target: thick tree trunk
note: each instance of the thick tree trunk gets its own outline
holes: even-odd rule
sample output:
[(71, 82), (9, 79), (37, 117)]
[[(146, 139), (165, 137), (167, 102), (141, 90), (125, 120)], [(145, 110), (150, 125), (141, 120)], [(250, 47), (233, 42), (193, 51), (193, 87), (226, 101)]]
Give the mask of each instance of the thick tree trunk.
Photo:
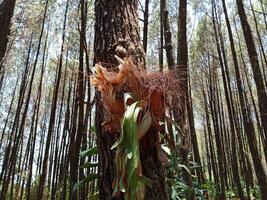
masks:
[(260, 113), (261, 117), (261, 121), (264, 129), (265, 135), (267, 137), (267, 97), (266, 90), (264, 86), (264, 80), (263, 82), (262, 72), (261, 72), (259, 63), (258, 56), (253, 38), (252, 32), (249, 24), (247, 18), (242, 0), (236, 0), (237, 8), (238, 8), (238, 12), (242, 27), (245, 40), (248, 52), (251, 65), (257, 90), (259, 106)]
[[(247, 47), (254, 76), (256, 84), (258, 94), (258, 98), (261, 116), (263, 126), (266, 134), (267, 134), (267, 98), (265, 90), (261, 72), (259, 68), (259, 64), (256, 50), (254, 41), (253, 40), (251, 30), (247, 20), (243, 5), (242, 0), (237, 0), (238, 11), (242, 26)], [(241, 109), (244, 120), (243, 121), (245, 131), (247, 135), (249, 146), (251, 152), (257, 178), (259, 183), (262, 199), (267, 199), (267, 176), (265, 171), (261, 162), (260, 155), (256, 146), (255, 130), (254, 129), (252, 120), (251, 115), (245, 104), (244, 96), (242, 92), (242, 85), (239, 70), (237, 67), (237, 60), (235, 66), (235, 70), (238, 88), (239, 96), (239, 100), (241, 105)]]
[[(188, 80), (188, 57), (187, 34), (187, 28), (186, 24), (187, 20), (187, 0), (179, 0), (179, 8), (178, 29), (179, 27), (178, 36), (178, 49), (177, 62), (178, 66), (177, 67), (180, 73), (181, 73), (180, 77), (182, 81), (182, 88), (183, 94), (181, 95), (183, 104), (183, 110), (179, 109), (179, 116), (175, 116), (177, 119), (182, 131), (182, 147), (178, 149), (181, 156), (181, 162), (189, 167), (189, 162), (188, 155), (191, 144), (190, 139), (189, 119), (191, 123), (189, 111), (190, 105), (189, 99)], [(190, 193), (187, 197), (187, 199), (195, 199), (195, 194), (193, 188), (192, 175), (187, 172), (183, 169), (183, 175), (186, 183), (191, 189)], [(192, 131), (194, 139), (194, 143), (197, 142), (195, 136)], [(191, 132), (193, 129), (191, 126)]]
[[(8, 37), (10, 33), (10, 29), (11, 21), (14, 11), (16, 0), (3, 0), (1, 4), (0, 2), (0, 66), (2, 66), (1, 64), (6, 51), (6, 49), (8, 41)], [(2, 71), (1, 67), (0, 69), (0, 73)]]
[[(143, 48), (140, 40), (138, 23), (137, 4), (138, 0), (116, 0), (112, 1), (108, 0), (97, 0), (95, 3), (95, 13), (96, 17), (95, 30), (95, 45), (94, 43), (95, 57), (94, 62), (102, 62), (102, 65), (109, 70), (116, 70), (117, 61), (115, 60), (114, 55), (117, 55), (122, 58), (127, 57), (131, 57), (134, 63), (140, 67), (144, 67), (145, 60)], [(115, 152), (111, 151), (111, 147), (116, 140), (119, 133), (108, 133), (103, 131), (101, 125), (103, 118), (103, 107), (101, 104), (99, 92), (96, 92), (96, 122), (97, 144), (99, 152), (99, 192), (101, 200), (114, 199), (112, 196), (113, 191), (112, 187), (112, 183), (115, 176), (114, 159)], [(149, 141), (157, 141), (158, 134), (153, 130), (150, 130), (146, 137), (142, 140), (140, 149), (141, 153), (141, 159), (143, 171), (145, 176), (149, 177), (153, 180), (153, 184), (152, 188), (146, 188), (145, 195), (145, 199), (168, 199), (165, 186), (164, 170), (156, 155), (155, 144)], [(121, 196), (116, 199), (124, 198)]]

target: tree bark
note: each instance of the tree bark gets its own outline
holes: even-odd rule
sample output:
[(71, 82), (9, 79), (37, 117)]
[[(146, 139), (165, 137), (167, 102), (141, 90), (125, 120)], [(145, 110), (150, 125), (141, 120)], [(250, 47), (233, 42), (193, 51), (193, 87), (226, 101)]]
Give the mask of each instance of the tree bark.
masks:
[[(16, 0), (3, 0), (1, 4), (0, 5), (0, 66), (2, 66), (2, 62), (6, 51), (8, 41), (8, 37), (10, 33), (11, 20), (13, 15), (15, 6)], [(2, 70), (0, 67), (0, 74)]]
[[(79, 170), (79, 154), (83, 136), (86, 136), (86, 132), (84, 124), (84, 107), (85, 89), (84, 66), (84, 55), (86, 39), (86, 12), (85, 14), (86, 8), (86, 2), (85, 0), (81, 0), (80, 3), (80, 21), (81, 25), (80, 30), (80, 35), (79, 64), (78, 79), (76, 95), (76, 100), (75, 106), (77, 106), (78, 114), (78, 125), (77, 130), (74, 137), (74, 141), (70, 141), (74, 144), (73, 145), (72, 147), (74, 152), (70, 154), (70, 171), (72, 182), (72, 184), (76, 184), (79, 179), (81, 181), (84, 177), (83, 169)], [(83, 188), (79, 188), (79, 199), (84, 200), (85, 198), (85, 193), (84, 186)], [(76, 191), (72, 193), (72, 199), (77, 199), (77, 191)], [(78, 176), (79, 174), (79, 178), (78, 180)]]
[[(233, 156), (232, 163), (233, 177), (235, 184), (236, 184), (239, 197), (242, 200), (244, 200), (244, 194), (242, 190), (239, 174), (239, 169), (237, 159), (236, 148), (236, 144), (235, 142), (236, 138), (236, 134), (240, 134), (239, 133), (234, 125), (235, 123), (234, 119), (235, 117), (235, 111), (233, 107), (233, 102), (232, 95), (228, 95), (228, 92), (232, 94), (231, 87), (227, 88), (227, 84), (225, 83), (224, 84), (225, 95), (227, 99), (227, 106), (229, 114), (231, 133), (232, 146)], [(225, 2), (226, 1), (222, 0), (225, 17), (228, 31), (229, 37), (231, 44), (231, 48), (233, 56), (234, 56), (235, 52), (235, 50), (233, 46), (233, 41), (231, 29), (226, 8)], [(226, 74), (228, 82), (228, 86), (229, 84), (229, 77), (227, 60), (225, 58), (225, 51), (226, 50), (222, 49), (224, 57), (224, 62), (227, 68), (227, 72)], [(223, 77), (225, 74), (224, 70), (222, 70)], [(221, 32), (219, 29), (220, 35), (220, 39), (221, 37)], [(235, 61), (238, 61), (234, 59), (234, 63), (237, 64)], [(221, 66), (222, 64), (223, 66), (223, 62), (221, 62)], [(220, 69), (223, 69), (222, 65)], [(225, 78), (224, 79), (224, 83), (225, 81), (226, 82)], [(222, 41), (221, 44), (223, 44)]]
[(168, 12), (166, 0), (160, 0), (161, 12), (162, 17), (162, 21), (164, 33), (165, 43), (164, 47), (166, 51), (166, 54), (168, 66), (169, 69), (174, 69), (175, 63), (173, 50), (172, 41), (172, 36), (171, 32), (170, 27)]
[(192, 100), (191, 91), (191, 85), (189, 80), (189, 91), (188, 108), (187, 108), (189, 112), (188, 118), (190, 130), (192, 145), (194, 155), (194, 159), (196, 163), (200, 166), (196, 171), (199, 183), (202, 184), (203, 184), (205, 180), (204, 181), (203, 167), (201, 161), (200, 154), (199, 150), (197, 137), (195, 127), (194, 117)]
[(261, 117), (261, 121), (263, 126), (266, 138), (267, 138), (267, 97), (266, 90), (264, 86), (264, 80), (263, 82), (262, 72), (261, 72), (259, 63), (258, 56), (253, 38), (252, 32), (249, 24), (247, 18), (242, 0), (236, 0), (237, 8), (238, 8), (238, 12), (241, 23), (246, 44), (248, 52), (254, 78), (256, 85), (258, 97), (259, 107)]
[[(178, 29), (179, 27), (178, 34), (178, 40), (177, 65), (176, 69), (178, 69), (180, 74), (178, 74), (181, 80), (182, 84), (181, 92), (182, 90), (181, 100), (183, 104), (182, 107), (183, 110), (180, 109), (179, 112), (175, 114), (175, 119), (176, 118), (181, 128), (182, 132), (182, 144), (179, 148), (179, 152), (181, 156), (181, 162), (189, 168), (189, 162), (188, 155), (191, 144), (190, 142), (189, 115), (190, 110), (187, 109), (190, 108), (188, 84), (188, 56), (187, 33), (187, 28), (186, 24), (187, 20), (187, 0), (179, 0), (179, 8)], [(193, 188), (192, 175), (187, 172), (183, 169), (183, 176), (187, 185), (190, 187), (190, 192), (186, 199), (195, 199), (195, 194)], [(165, 38), (169, 36), (165, 34)], [(170, 32), (165, 33), (170, 35)], [(193, 131), (192, 126), (191, 131)], [(191, 133), (195, 136), (193, 132)]]
[(164, 30), (163, 25), (164, 27), (163, 22), (163, 10), (162, 1), (160, 1), (160, 31), (159, 46), (159, 71), (161, 72), (163, 71), (163, 67), (164, 63), (163, 56), (164, 40)]
[[(95, 39), (94, 48), (95, 54), (94, 63), (99, 62), (110, 71), (117, 71), (116, 66), (118, 63), (113, 56), (116, 55), (122, 58), (129, 56), (138, 67), (143, 68), (145, 63), (144, 53), (139, 34), (137, 7), (137, 0), (116, 0), (112, 1), (108, 0), (97, 0), (95, 3), (95, 16), (96, 20), (95, 27)], [(115, 174), (114, 158), (115, 152), (111, 151), (111, 147), (116, 140), (119, 133), (108, 133), (103, 131), (101, 125), (103, 118), (103, 108), (100, 97), (100, 94), (97, 90), (96, 95), (96, 125), (97, 145), (99, 152), (99, 200), (115, 199), (111, 194), (113, 193), (112, 184)], [(163, 168), (157, 157), (155, 143), (150, 143), (157, 140), (158, 134), (153, 130), (149, 130), (146, 137), (141, 141), (140, 152), (143, 171), (145, 176), (150, 177), (153, 181), (152, 188), (145, 188), (145, 199), (168, 199), (165, 183), (164, 172)], [(123, 199), (122, 194), (116, 199)]]
[[(38, 192), (38, 199), (42, 199), (45, 187), (46, 180), (47, 174), (47, 167), (49, 155), (49, 151), (52, 137), (53, 136), (55, 120), (56, 116), (57, 104), (57, 100), (61, 75), (63, 60), (64, 49), (65, 35), (66, 24), (68, 9), (69, 1), (67, 1), (65, 12), (63, 25), (62, 42), (60, 55), (58, 67), (55, 82), (52, 101), (50, 117), (49, 121), (48, 130), (45, 147), (45, 149), (43, 161), (42, 172), (40, 176), (40, 180)], [(47, 0), (46, 7), (47, 7), (48, 2)]]
[(143, 42), (144, 52), (147, 53), (147, 46), (148, 38), (147, 40), (148, 36), (148, 32), (149, 16), (149, 0), (146, 0), (145, 3), (144, 17), (144, 21), (143, 36)]

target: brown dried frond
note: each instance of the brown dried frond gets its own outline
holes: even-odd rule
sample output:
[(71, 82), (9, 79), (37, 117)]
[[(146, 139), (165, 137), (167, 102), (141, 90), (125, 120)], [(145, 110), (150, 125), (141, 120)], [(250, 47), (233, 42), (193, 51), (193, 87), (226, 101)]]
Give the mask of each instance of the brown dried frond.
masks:
[(119, 66), (119, 72), (109, 72), (104, 68), (97, 64), (96, 67), (96, 71), (95, 75), (91, 77), (91, 82), (101, 93), (101, 99), (106, 112), (103, 124), (104, 130), (120, 130), (120, 121), (125, 110), (123, 96), (125, 92), (130, 92), (136, 95), (139, 100), (145, 100), (146, 104), (151, 110), (151, 112), (154, 117), (154, 121), (157, 123), (164, 114), (167, 109), (177, 109), (179, 105), (181, 105), (181, 88), (180, 82), (177, 76), (179, 74), (177, 71), (161, 72), (146, 72), (136, 67), (130, 59), (125, 58), (124, 63)]

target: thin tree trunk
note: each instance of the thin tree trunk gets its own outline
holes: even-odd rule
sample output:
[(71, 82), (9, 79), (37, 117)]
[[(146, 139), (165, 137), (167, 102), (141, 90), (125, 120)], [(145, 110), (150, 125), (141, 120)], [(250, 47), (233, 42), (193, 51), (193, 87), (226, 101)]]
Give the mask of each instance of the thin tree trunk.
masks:
[[(24, 110), (22, 114), (21, 122), (19, 127), (16, 126), (15, 132), (14, 143), (12, 147), (12, 149), (9, 161), (9, 166), (8, 168), (10, 169), (7, 174), (7, 178), (5, 181), (5, 183), (1, 192), (1, 196), (4, 200), (7, 193), (7, 191), (11, 176), (13, 167), (14, 168), (15, 168), (17, 156), (18, 149), (22, 139), (24, 131), (26, 118), (29, 106), (33, 84), (34, 79), (37, 66), (38, 59), (40, 51), (42, 36), (43, 36), (45, 20), (47, 11), (47, 3), (45, 9), (44, 13), (44, 17), (42, 23), (41, 33), (40, 33), (36, 54), (30, 79), (29, 86), (26, 97)], [(12, 184), (13, 182), (14, 176), (12, 176), (12, 180), (11, 178)], [(15, 124), (18, 123), (17, 121)]]
[[(84, 43), (86, 42), (85, 38), (86, 30), (86, 25), (85, 0), (81, 0), (80, 3), (80, 19), (81, 23), (80, 40), (79, 64), (78, 79), (78, 81), (76, 95), (76, 100), (75, 106), (77, 106), (78, 114), (78, 124), (77, 131), (74, 138), (74, 151), (71, 155), (71, 161), (70, 165), (72, 184), (76, 183), (78, 179), (78, 172), (80, 172), (79, 176), (80, 182), (83, 177), (84, 177), (84, 173), (82, 169), (78, 171), (79, 163), (79, 153), (81, 145), (82, 139), (86, 133), (86, 131), (84, 125), (84, 100), (85, 96), (84, 91), (85, 93), (84, 87), (85, 89), (84, 74)], [(79, 199), (83, 200), (84, 198), (85, 200), (85, 190), (81, 188), (79, 194)], [(76, 191), (72, 193), (72, 199), (77, 199), (77, 191)]]
[(205, 109), (205, 114), (206, 122), (208, 137), (209, 145), (210, 149), (211, 167), (213, 172), (213, 176), (215, 184), (216, 186), (219, 182), (218, 175), (218, 172), (215, 160), (214, 146), (213, 144), (212, 131), (211, 127), (210, 116), (208, 108), (208, 102), (206, 93), (203, 88), (202, 92), (203, 94)]
[(160, 31), (159, 46), (159, 71), (161, 72), (163, 71), (163, 67), (164, 63), (163, 56), (164, 52), (163, 54), (164, 42), (164, 31), (163, 16), (163, 5), (161, 0), (160, 2)]
[[(218, 114), (217, 105), (218, 99), (216, 99), (216, 94), (214, 94), (216, 91), (215, 87), (217, 75), (215, 74), (215, 70), (213, 69), (211, 69), (210, 80), (210, 105), (211, 113), (213, 124), (215, 137), (215, 141), (217, 149), (217, 155), (219, 172), (220, 190), (219, 196), (220, 200), (224, 200), (225, 198), (225, 178), (224, 180), (225, 171), (223, 163), (223, 156), (221, 140), (221, 136), (219, 128)], [(214, 66), (214, 65), (215, 64), (211, 65)]]
[[(252, 12), (255, 25), (256, 31), (259, 41), (261, 53), (263, 57), (265, 65), (266, 67), (267, 65), (267, 59), (265, 54), (263, 45), (259, 29), (256, 14), (255, 16), (255, 12), (251, 2), (251, 0), (248, 2), (250, 3), (250, 7)], [(264, 70), (263, 73), (264, 75)], [(266, 86), (267, 88), (267, 85), (265, 85)], [(264, 69), (264, 66), (263, 67)]]
[(200, 155), (197, 138), (195, 127), (194, 118), (193, 107), (192, 103), (191, 88), (190, 79), (189, 82), (189, 96), (188, 101), (189, 101), (187, 105), (188, 105), (188, 119), (190, 130), (191, 135), (192, 147), (193, 149), (195, 162), (200, 166), (197, 170), (196, 168), (198, 180), (200, 184), (202, 184), (204, 183), (204, 179), (203, 168), (200, 157)]
[(148, 36), (148, 32), (149, 16), (149, 1), (151, 0), (145, 0), (145, 5), (144, 16), (144, 20), (143, 35), (143, 42), (144, 52), (147, 53), (147, 46)]
[(169, 17), (166, 0), (160, 0), (161, 11), (162, 15), (162, 21), (164, 33), (165, 43), (164, 47), (166, 51), (167, 62), (168, 64), (169, 69), (174, 69), (175, 63), (173, 50), (172, 41), (172, 36), (169, 21)]
[(50, 145), (53, 132), (56, 114), (56, 110), (58, 93), (61, 76), (62, 67), (63, 63), (64, 46), (65, 42), (65, 37), (66, 23), (68, 10), (69, 2), (67, 0), (65, 12), (63, 25), (62, 42), (61, 50), (58, 67), (57, 72), (54, 89), (52, 102), (51, 111), (49, 123), (47, 136), (46, 141), (44, 156), (43, 161), (42, 172), (40, 176), (40, 180), (38, 192), (38, 199), (42, 199), (44, 191), (47, 173), (47, 166), (48, 162)]
[[(233, 172), (234, 180), (236, 184), (238, 192), (239, 197), (241, 200), (245, 199), (244, 196), (244, 194), (241, 185), (239, 175), (238, 165), (237, 160), (235, 148), (235, 136), (232, 136), (232, 149), (234, 150), (233, 155), (234, 156), (232, 160), (233, 162)], [(233, 39), (231, 27), (225, 3), (225, 0), (222, 0), (224, 13), (227, 27), (229, 37), (233, 59), (235, 68), (235, 70), (239, 70), (237, 59), (236, 52)], [(237, 82), (240, 81), (238, 78), (241, 78), (237, 76), (236, 75)], [(239, 134), (238, 131), (237, 134)], [(239, 86), (241, 86), (240, 84)], [(241, 151), (240, 153), (242, 153)]]

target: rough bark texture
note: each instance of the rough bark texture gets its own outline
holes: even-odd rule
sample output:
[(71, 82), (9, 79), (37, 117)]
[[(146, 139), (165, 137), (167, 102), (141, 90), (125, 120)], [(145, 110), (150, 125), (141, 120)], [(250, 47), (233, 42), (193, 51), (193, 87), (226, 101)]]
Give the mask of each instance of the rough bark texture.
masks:
[[(188, 59), (187, 36), (187, 28), (186, 24), (187, 20), (187, 0), (179, 0), (179, 10), (178, 29), (179, 27), (178, 36), (178, 47), (177, 64), (178, 64), (177, 68), (179, 69), (180, 75), (182, 82), (182, 88), (183, 94), (181, 95), (182, 99), (183, 105), (184, 110), (179, 110), (179, 115), (174, 116), (176, 117), (183, 133), (182, 144), (179, 150), (181, 157), (181, 162), (187, 166), (189, 166), (189, 162), (188, 157), (190, 146), (189, 123), (188, 118), (190, 110), (187, 109), (190, 107), (189, 103), (188, 80)], [(191, 188), (191, 190), (187, 197), (188, 200), (195, 199), (195, 195), (193, 189), (192, 175), (183, 170), (183, 176), (187, 185)]]
[(102, 62), (104, 66), (113, 71), (118, 63), (114, 57), (115, 54), (122, 58), (127, 56), (128, 57), (132, 57), (135, 64), (138, 64), (138, 66), (144, 66), (145, 62), (143, 48), (140, 42), (139, 28), (138, 23), (137, 4), (137, 0), (116, 0), (112, 1), (102, 0), (97, 0), (95, 3), (95, 12), (96, 16), (95, 33), (95, 42), (94, 46), (95, 52), (95, 62)]
[(172, 36), (169, 22), (167, 5), (166, 0), (162, 0), (160, 1), (161, 9), (162, 21), (164, 33), (165, 43), (164, 47), (166, 51), (166, 55), (169, 69), (173, 69), (175, 64), (173, 51), (172, 40)]
[[(236, 0), (240, 19), (246, 43), (251, 64), (257, 89), (259, 106), (263, 125), (266, 135), (266, 131), (267, 107), (267, 98), (265, 90), (261, 72), (259, 66), (258, 58), (257, 53), (253, 39), (251, 30), (249, 25), (247, 19), (242, 0)], [(242, 112), (244, 118), (243, 122), (244, 124), (244, 128), (248, 138), (249, 147), (251, 152), (257, 178), (259, 183), (262, 199), (267, 199), (267, 176), (262, 164), (259, 153), (256, 147), (255, 131), (253, 125), (252, 118), (251, 120), (251, 115), (245, 107), (245, 103), (243, 99), (242, 100), (243, 96), (240, 90), (243, 87), (239, 86), (239, 95)], [(241, 85), (240, 80), (241, 80), (238, 69), (236, 69), (237, 77), (237, 83)]]
[[(14, 12), (15, 4), (16, 0), (4, 0), (0, 5), (0, 64), (2, 61), (3, 57), (4, 57), (8, 41), (8, 37), (10, 33), (10, 26), (12, 17)], [(0, 71), (2, 70), (0, 67)]]
[[(122, 58), (127, 57), (131, 57), (134, 63), (140, 67), (144, 67), (145, 63), (144, 51), (140, 39), (138, 23), (137, 5), (138, 1), (136, 0), (116, 0), (112, 1), (108, 0), (97, 0), (95, 3), (95, 14), (96, 18), (95, 31), (95, 45), (94, 43), (95, 57), (94, 62), (101, 62), (103, 66), (110, 70), (117, 70), (116, 66), (119, 65), (115, 59), (113, 55), (117, 55)], [(100, 174), (99, 181), (99, 199), (114, 199), (112, 196), (113, 191), (112, 187), (112, 183), (115, 176), (114, 163), (114, 158), (115, 152), (110, 150), (113, 144), (120, 133), (107, 133), (103, 131), (101, 125), (103, 118), (103, 107), (101, 104), (99, 92), (96, 92), (96, 124), (97, 144), (99, 151), (99, 170)], [(142, 140), (140, 149), (141, 153), (141, 159), (143, 171), (145, 176), (152, 178), (153, 182), (153, 188), (146, 188), (145, 199), (168, 199), (165, 184), (164, 171), (162, 166), (157, 157), (155, 142), (152, 141), (157, 141), (158, 134), (153, 130), (149, 130), (148, 136)], [(122, 195), (116, 199), (123, 199)]]
[(257, 90), (258, 96), (259, 107), (261, 118), (262, 124), (265, 132), (265, 136), (267, 136), (267, 96), (262, 75), (260, 68), (258, 57), (251, 29), (249, 24), (247, 18), (242, 0), (236, 0), (238, 11), (239, 16), (241, 23), (246, 44), (252, 69)]

